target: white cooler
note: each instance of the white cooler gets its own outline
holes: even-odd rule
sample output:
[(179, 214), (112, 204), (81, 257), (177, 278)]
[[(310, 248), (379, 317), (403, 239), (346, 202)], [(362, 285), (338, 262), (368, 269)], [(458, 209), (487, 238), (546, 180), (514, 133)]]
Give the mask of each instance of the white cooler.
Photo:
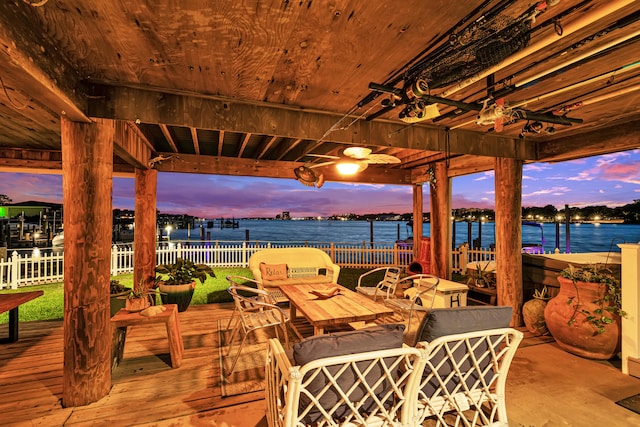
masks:
[(462, 306), (467, 306), (467, 298), (468, 288), (465, 284), (442, 279), (440, 279), (433, 305), (433, 308), (446, 308)]

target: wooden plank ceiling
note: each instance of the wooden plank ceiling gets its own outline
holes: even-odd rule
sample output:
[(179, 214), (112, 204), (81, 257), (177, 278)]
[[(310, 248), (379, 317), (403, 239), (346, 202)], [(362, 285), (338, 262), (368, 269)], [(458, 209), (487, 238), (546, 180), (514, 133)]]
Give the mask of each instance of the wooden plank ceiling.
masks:
[(310, 154), (340, 156), (346, 146), (360, 146), (401, 159), (397, 164), (372, 164), (357, 176), (340, 177), (331, 165), (313, 168), (328, 180), (407, 184), (424, 180), (432, 163), (447, 160), (451, 177), (493, 168), (494, 157), (512, 157), (528, 162), (561, 160), (640, 148), (640, 42), (640, 1), (560, 0), (535, 3), (529, 0), (333, 1), (142, 0), (136, 1), (72, 0), (11, 0), (0, 2), (0, 170), (53, 171), (61, 169), (60, 115), (81, 123), (96, 118), (116, 119), (122, 140), (116, 141), (115, 172), (130, 173), (136, 167), (167, 171), (273, 177), (295, 179), (294, 168), (328, 161)]

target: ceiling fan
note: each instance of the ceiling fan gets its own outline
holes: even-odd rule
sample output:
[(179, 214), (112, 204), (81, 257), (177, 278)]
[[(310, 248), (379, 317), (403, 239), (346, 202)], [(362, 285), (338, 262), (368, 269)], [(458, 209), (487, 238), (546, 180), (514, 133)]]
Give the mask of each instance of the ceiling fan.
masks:
[(306, 163), (305, 165), (297, 167), (294, 171), (297, 179), (305, 185), (320, 188), (324, 182), (324, 178), (321, 172), (317, 172), (312, 169), (335, 164), (339, 173), (343, 175), (353, 175), (363, 171), (367, 168), (369, 164), (396, 164), (402, 162), (399, 158), (386, 154), (372, 154), (372, 150), (365, 147), (353, 146), (344, 149), (341, 156), (326, 155), (320, 154), (306, 154), (306, 156), (324, 158), (332, 160), (320, 163)]

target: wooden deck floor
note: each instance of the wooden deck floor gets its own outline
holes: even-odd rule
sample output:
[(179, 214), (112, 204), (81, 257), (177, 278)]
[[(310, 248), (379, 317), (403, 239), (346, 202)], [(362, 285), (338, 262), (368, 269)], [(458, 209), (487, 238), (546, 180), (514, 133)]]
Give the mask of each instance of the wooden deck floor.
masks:
[[(112, 373), (112, 387), (109, 394), (97, 402), (81, 407), (65, 408), (61, 407), (63, 363), (63, 330), (61, 321), (20, 323), (20, 339), (16, 343), (0, 345), (0, 425), (68, 426), (135, 425), (175, 426), (188, 425), (224, 426), (264, 425), (264, 392), (228, 397), (221, 397), (218, 351), (217, 320), (231, 316), (232, 304), (212, 304), (192, 307), (179, 315), (185, 349), (183, 363), (179, 369), (172, 369), (169, 364), (168, 344), (164, 324), (151, 325), (147, 328), (129, 328), (123, 362)], [(0, 334), (7, 334), (7, 325), (0, 325)]]
[[(232, 304), (212, 304), (192, 307), (179, 315), (185, 349), (182, 367), (175, 369), (170, 368), (168, 344), (163, 324), (151, 325), (147, 328), (133, 327), (128, 331), (123, 362), (112, 372), (112, 387), (108, 395), (87, 406), (67, 408), (61, 407), (63, 363), (63, 333), (61, 321), (20, 323), (20, 341), (9, 344), (0, 344), (0, 426), (143, 426), (173, 427), (186, 426), (247, 427), (266, 427), (264, 391), (228, 397), (221, 396), (218, 348), (217, 320), (228, 318), (232, 311)], [(527, 334), (515, 358), (507, 380), (507, 400), (510, 424), (517, 426), (536, 425), (598, 426), (609, 425), (606, 420), (617, 419), (624, 425), (639, 425), (640, 415), (613, 403), (620, 399), (640, 392), (640, 380), (622, 374), (608, 363), (596, 362), (570, 355), (562, 351), (547, 337), (534, 337)], [(7, 325), (0, 325), (0, 337), (7, 334)], [(298, 325), (303, 335), (311, 334), (312, 329), (305, 330)], [(571, 408), (571, 415), (565, 416), (567, 407)]]

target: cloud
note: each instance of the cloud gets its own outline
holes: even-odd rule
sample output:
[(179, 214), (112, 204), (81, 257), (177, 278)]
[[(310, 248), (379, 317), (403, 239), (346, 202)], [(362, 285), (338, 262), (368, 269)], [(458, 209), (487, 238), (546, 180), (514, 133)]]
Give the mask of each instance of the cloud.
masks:
[(600, 177), (602, 180), (609, 181), (618, 181), (629, 184), (640, 185), (640, 160), (623, 163), (608, 163), (603, 165)]
[(528, 193), (523, 193), (522, 197), (524, 198), (545, 195), (552, 195), (556, 196), (559, 195), (563, 195), (571, 191), (571, 189), (567, 187), (553, 187), (548, 189), (542, 189), (538, 190)]
[(551, 169), (551, 167), (549, 164), (537, 163), (530, 163), (532, 164), (527, 164), (523, 166), (523, 171), (530, 172), (532, 171), (541, 172)]
[(579, 173), (577, 174), (579, 175), (566, 178), (567, 180), (572, 181), (591, 181), (595, 179), (596, 177), (592, 175), (591, 175), (590, 171), (584, 171)]

